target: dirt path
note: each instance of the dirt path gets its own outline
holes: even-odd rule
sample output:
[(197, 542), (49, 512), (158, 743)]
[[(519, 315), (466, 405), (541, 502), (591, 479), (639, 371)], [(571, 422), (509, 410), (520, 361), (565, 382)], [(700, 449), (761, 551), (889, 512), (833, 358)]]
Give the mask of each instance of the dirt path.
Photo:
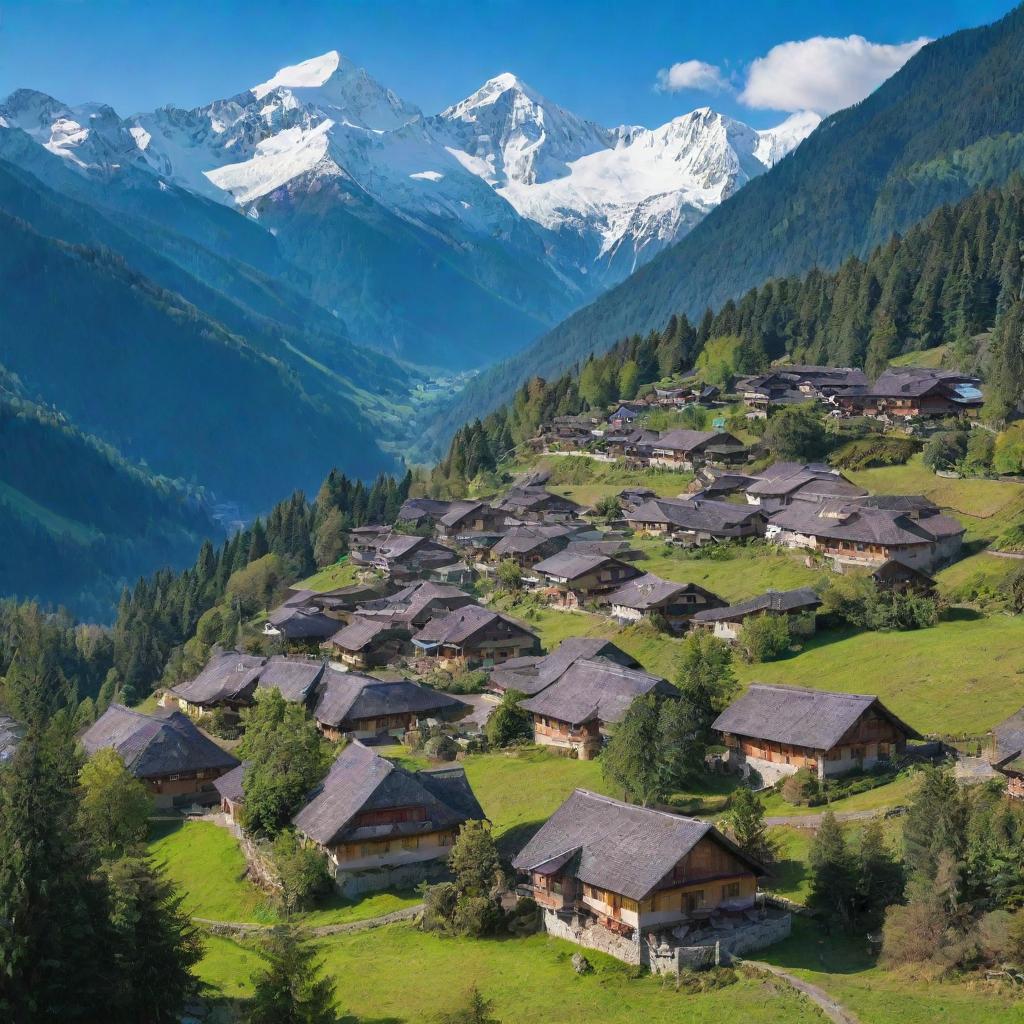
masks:
[[(379, 916), (350, 922), (318, 926), (308, 929), (309, 934), (317, 938), (333, 935), (359, 932), (415, 919), (423, 909), (422, 903)], [(191, 921), (213, 934), (243, 938), (255, 936), (272, 929), (273, 925), (239, 922), (225, 922), (194, 916)]]
[(844, 1007), (822, 989), (776, 966), (760, 961), (743, 960), (742, 963), (757, 970), (769, 973), (783, 980), (795, 989), (803, 994), (822, 1010), (834, 1024), (860, 1024), (859, 1019), (849, 1010)]
[[(769, 826), (787, 826), (817, 829), (820, 825), (825, 812), (817, 814), (765, 817), (765, 824)], [(835, 814), (837, 821), (846, 822), (866, 820), (892, 812), (895, 809), (890, 806), (868, 810), (852, 812), (839, 812)]]

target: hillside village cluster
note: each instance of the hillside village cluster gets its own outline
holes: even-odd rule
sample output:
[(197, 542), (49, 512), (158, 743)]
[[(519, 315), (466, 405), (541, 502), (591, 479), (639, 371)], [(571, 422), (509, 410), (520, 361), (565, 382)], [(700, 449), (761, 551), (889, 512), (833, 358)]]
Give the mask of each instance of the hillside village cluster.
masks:
[[(776, 462), (756, 471), (750, 464), (761, 454), (723, 429), (651, 431), (643, 428), (644, 404), (617, 405), (606, 417), (565, 417), (542, 426), (535, 448), (693, 472), (691, 491), (669, 499), (641, 486), (624, 488), (610, 522), (547, 488), (543, 472), (525, 476), (493, 500), (408, 499), (395, 525), (359, 526), (349, 535), (349, 556), (361, 581), (326, 592), (296, 589), (267, 616), (263, 631), (282, 651), (268, 657), (218, 650), (197, 678), (166, 691), (153, 714), (114, 704), (80, 737), (87, 753), (113, 746), (162, 807), (215, 804), (238, 827), (246, 767), (195, 724), (213, 711), (236, 717), (270, 688), (307, 708), (325, 738), (343, 744), (327, 775), (292, 820), (299, 836), (323, 851), (338, 889), (347, 896), (440, 879), (461, 826), (485, 816), (460, 765), (412, 772), (374, 751), (427, 728), (445, 732), (463, 747), (479, 741), (489, 716), (508, 693), (530, 714), (534, 743), (569, 757), (594, 759), (637, 697), (654, 693), (671, 700), (677, 689), (607, 639), (577, 636), (545, 652), (534, 629), (473, 596), (473, 582), (513, 564), (521, 587), (555, 610), (587, 609), (621, 625), (649, 621), (673, 635), (702, 630), (733, 643), (753, 618), (785, 617), (794, 637), (812, 633), (821, 599), (813, 588), (761, 593), (735, 604), (694, 583), (668, 581), (643, 570), (633, 539), (652, 536), (682, 547), (733, 544), (752, 538), (805, 552), (819, 566), (871, 576), (879, 590), (932, 594), (934, 571), (958, 557), (965, 528), (921, 495), (870, 494), (829, 465)], [(662, 973), (762, 947), (789, 934), (790, 914), (758, 890), (766, 869), (709, 822), (619, 801), (577, 789), (513, 858), (516, 895), (536, 900), (548, 932)], [(924, 737), (874, 696), (754, 683), (712, 723), (724, 766), (760, 789), (804, 769), (824, 780), (925, 753)], [(971, 416), (978, 406), (977, 380), (941, 371), (891, 371), (870, 386), (860, 371), (787, 366), (736, 384), (753, 417), (776, 405), (818, 400), (836, 412), (889, 418)], [(1011, 796), (1024, 795), (1020, 768), (1024, 737), (1020, 714), (994, 729), (987, 760), (1008, 777)], [(484, 693), (459, 697), (428, 684), (436, 671), (485, 673)], [(716, 402), (717, 389), (700, 386), (652, 391), (647, 407)]]

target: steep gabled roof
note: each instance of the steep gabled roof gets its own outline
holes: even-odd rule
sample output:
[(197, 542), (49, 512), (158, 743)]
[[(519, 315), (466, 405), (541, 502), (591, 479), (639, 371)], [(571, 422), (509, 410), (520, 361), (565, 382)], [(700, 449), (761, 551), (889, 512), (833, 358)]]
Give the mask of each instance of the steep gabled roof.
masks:
[(162, 709), (150, 716), (115, 703), (110, 706), (99, 719), (81, 734), (80, 742), (90, 756), (102, 748), (112, 748), (119, 754), (130, 772), (138, 778), (149, 778), (194, 771), (233, 768), (240, 762), (202, 733), (187, 716), (176, 710)]
[(728, 841), (708, 822), (629, 804), (577, 788), (512, 861), (518, 871), (543, 871), (554, 864), (560, 867), (575, 857), (579, 862), (573, 873), (579, 881), (636, 900), (644, 899), (670, 874), (675, 866), (706, 836), (726, 848), (756, 874), (765, 874), (765, 869)]
[(873, 709), (901, 729), (910, 738), (921, 739), (920, 734), (898, 718), (881, 703), (877, 696), (830, 692), (799, 687), (763, 684), (752, 684), (745, 694), (721, 713), (711, 727), (716, 731), (820, 750), (830, 750), (866, 711)]
[(557, 553), (537, 563), (532, 570), (537, 573), (562, 578), (572, 581), (614, 563), (625, 564), (613, 556), (572, 552), (566, 550)]
[(265, 658), (230, 651), (214, 655), (195, 679), (175, 687), (172, 692), (192, 704), (203, 705), (229, 700), (243, 700), (250, 696), (265, 663)]
[(388, 618), (375, 619), (355, 615), (348, 624), (331, 636), (329, 643), (344, 650), (356, 652), (364, 649), (380, 636), (392, 632), (396, 629), (396, 625)]
[(768, 590), (763, 594), (743, 602), (722, 608), (704, 609), (694, 614), (691, 621), (698, 622), (734, 621), (749, 615), (764, 612), (770, 612), (782, 614), (796, 611), (817, 609), (822, 603), (816, 592), (810, 586), (787, 591)]
[(214, 788), (221, 797), (229, 800), (233, 803), (241, 803), (244, 798), (243, 786), (245, 773), (250, 763), (246, 761), (238, 764), (235, 768), (214, 780), (213, 784)]
[(344, 722), (411, 713), (424, 717), (465, 707), (464, 703), (444, 693), (420, 685), (410, 680), (384, 681), (357, 673), (343, 672), (328, 668), (321, 683), (320, 695), (313, 714), (316, 721), (336, 729)]
[(665, 580), (651, 573), (647, 573), (626, 583), (623, 587), (611, 594), (609, 600), (611, 604), (642, 610), (657, 608), (683, 593), (699, 593), (714, 601), (719, 600), (717, 596), (692, 583), (681, 583)]
[(323, 662), (306, 658), (297, 658), (275, 655), (268, 660), (259, 677), (257, 689), (270, 688), (277, 689), (286, 700), (304, 703), (307, 699), (324, 672), (325, 666)]
[(433, 619), (413, 636), (413, 641), (425, 646), (444, 644), (461, 645), (472, 639), (475, 635), (487, 627), (505, 625), (510, 632), (536, 635), (521, 622), (494, 611), (475, 604), (451, 611), (447, 614)]
[(596, 720), (602, 723), (613, 724), (620, 722), (635, 699), (652, 691), (668, 696), (678, 696), (678, 691), (665, 680), (637, 669), (627, 668), (605, 658), (598, 657), (574, 662), (558, 680), (531, 698), (521, 702), (521, 706), (532, 713), (576, 725)]
[(652, 499), (624, 516), (628, 521), (643, 523), (668, 523), (683, 529), (711, 532), (726, 532), (741, 528), (757, 517), (764, 515), (763, 511), (754, 506), (694, 497), (690, 499)]
[[(461, 768), (448, 768), (438, 772), (406, 772), (354, 740), (337, 757), (325, 778), (313, 792), (308, 802), (292, 819), (296, 829), (314, 841), (326, 845), (366, 838), (382, 838), (390, 835), (413, 834), (455, 827), (472, 818), (483, 818), (483, 813), (471, 791)], [(353, 827), (352, 820), (359, 812), (409, 806), (424, 806), (427, 815), (426, 820), (377, 826)]]
[(611, 642), (601, 638), (581, 637), (571, 637), (565, 639), (554, 651), (543, 657), (532, 657), (510, 660), (492, 670), (491, 682), (506, 690), (515, 690), (527, 696), (536, 695), (559, 679), (574, 664), (579, 661), (600, 658), (607, 659), (628, 668), (640, 668), (638, 662)]

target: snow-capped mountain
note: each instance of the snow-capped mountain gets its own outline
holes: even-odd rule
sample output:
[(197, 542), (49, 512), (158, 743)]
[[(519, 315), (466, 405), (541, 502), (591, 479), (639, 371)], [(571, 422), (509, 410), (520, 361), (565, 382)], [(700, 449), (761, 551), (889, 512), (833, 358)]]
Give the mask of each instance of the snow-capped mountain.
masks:
[[(467, 98), (434, 116), (425, 116), (335, 50), (287, 68), (240, 94), (191, 110), (167, 107), (121, 120), (108, 106), (69, 108), (41, 94), (19, 91), (0, 106), (0, 128), (20, 129), (82, 174), (115, 178), (127, 168), (144, 169), (165, 187), (175, 186), (242, 211), (272, 232), (285, 252), (311, 280), (314, 298), (348, 322), (356, 339), (386, 349), (459, 365), (465, 358), (489, 360), (524, 342), (685, 235), (707, 212), (795, 147), (818, 123), (815, 114), (796, 115), (772, 131), (760, 132), (705, 107), (654, 129), (632, 126), (607, 129), (555, 105), (510, 73), (496, 76)], [(498, 319), (494, 352), (482, 352), (475, 341), (462, 351), (424, 283), (395, 286), (396, 267), (431, 268), (439, 277), (430, 287), (463, 291), (467, 315)]]

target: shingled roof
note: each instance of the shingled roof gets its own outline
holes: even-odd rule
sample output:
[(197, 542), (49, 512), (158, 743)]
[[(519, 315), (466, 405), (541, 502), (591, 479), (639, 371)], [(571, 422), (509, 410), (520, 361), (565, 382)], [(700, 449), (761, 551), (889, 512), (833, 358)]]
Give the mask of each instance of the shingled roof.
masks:
[[(312, 793), (308, 803), (292, 818), (296, 829), (314, 841), (329, 846), (343, 842), (429, 832), (456, 827), (471, 819), (483, 819), (484, 815), (466, 780), (462, 768), (447, 768), (437, 772), (406, 772), (356, 741), (352, 741), (336, 758), (326, 777)], [(426, 809), (426, 819), (375, 826), (349, 827), (352, 820), (360, 811), (420, 805)]]
[(214, 780), (213, 784), (214, 788), (221, 797), (237, 804), (242, 802), (244, 798), (243, 786), (245, 773), (250, 763), (249, 760), (238, 764), (235, 768)]
[(647, 573), (626, 583), (623, 587), (611, 594), (609, 600), (611, 604), (641, 610), (657, 608), (669, 602), (678, 595), (689, 592), (699, 592), (714, 600), (718, 600), (715, 595), (692, 583), (680, 583), (663, 579), (652, 573)]
[(885, 717), (910, 738), (921, 739), (920, 734), (898, 718), (884, 706), (877, 696), (831, 692), (798, 687), (763, 684), (752, 684), (744, 695), (722, 712), (711, 726), (715, 731), (819, 750), (830, 750), (866, 711), (871, 709)]
[(638, 662), (610, 641), (601, 638), (581, 637), (566, 638), (552, 653), (542, 657), (528, 657), (506, 662), (492, 671), (490, 678), (492, 684), (505, 690), (515, 690), (527, 696), (536, 695), (557, 681), (575, 662), (597, 658), (605, 658), (628, 668), (640, 668)]
[(230, 651), (214, 655), (196, 678), (175, 688), (172, 692), (192, 704), (208, 705), (227, 700), (243, 700), (252, 695), (266, 659), (259, 657)]
[(380, 635), (395, 630), (396, 626), (389, 618), (372, 618), (355, 615), (348, 625), (339, 630), (330, 637), (329, 643), (334, 646), (346, 651), (357, 652), (362, 650), (374, 641)]
[(504, 623), (511, 632), (536, 635), (523, 624), (512, 618), (478, 605), (469, 605), (433, 619), (413, 636), (413, 641), (423, 646), (434, 646), (443, 644), (462, 645), (488, 626)]
[(678, 691), (667, 681), (638, 669), (627, 668), (607, 659), (599, 657), (574, 662), (558, 680), (530, 699), (521, 702), (521, 706), (532, 713), (576, 725), (595, 720), (604, 724), (615, 724), (622, 720), (633, 700), (652, 691), (667, 696), (678, 696)]
[(115, 703), (110, 706), (99, 719), (81, 734), (80, 742), (90, 756), (102, 748), (112, 748), (119, 754), (130, 772), (138, 778), (151, 778), (186, 772), (234, 768), (239, 762), (200, 731), (187, 716), (176, 710), (161, 709), (153, 714), (144, 714)]
[(609, 564), (627, 564), (611, 555), (579, 553), (566, 550), (557, 553), (539, 562), (533, 567), (533, 571), (540, 574), (572, 581), (600, 569)]
[(705, 609), (694, 614), (691, 621), (698, 622), (735, 621), (750, 615), (765, 612), (782, 614), (796, 611), (817, 609), (822, 603), (816, 592), (810, 586), (787, 591), (768, 590), (763, 594), (744, 602), (723, 608)]
[(755, 874), (764, 875), (766, 870), (726, 839), (708, 822), (632, 805), (577, 788), (511, 862), (518, 871), (543, 871), (550, 866), (561, 866), (574, 857), (578, 861), (573, 873), (579, 881), (636, 900), (645, 899), (704, 836), (709, 836), (748, 865)]
[(323, 662), (306, 658), (296, 658), (279, 655), (274, 655), (265, 664), (258, 680), (257, 689), (276, 688), (286, 700), (302, 703), (306, 701), (324, 672), (325, 666)]
[(418, 685), (410, 680), (384, 681), (357, 673), (343, 672), (329, 669), (324, 673), (320, 696), (314, 712), (314, 719), (327, 726), (337, 728), (343, 723), (398, 714), (412, 713), (422, 717), (464, 708), (464, 703), (442, 692)]
[(1024, 708), (1022, 708), (992, 728), (993, 742), (993, 755), (990, 759), (995, 763), (1000, 763), (1018, 757), (1024, 750)]
[(626, 514), (627, 521), (639, 523), (666, 523), (684, 529), (714, 533), (727, 534), (745, 527), (753, 519), (764, 515), (763, 511), (754, 506), (695, 497), (690, 499), (653, 499), (641, 505), (633, 511)]
[(302, 607), (283, 607), (277, 609), (268, 619), (270, 625), (279, 631), (287, 640), (312, 639), (327, 639), (337, 628), (337, 620), (325, 615), (318, 608)]

